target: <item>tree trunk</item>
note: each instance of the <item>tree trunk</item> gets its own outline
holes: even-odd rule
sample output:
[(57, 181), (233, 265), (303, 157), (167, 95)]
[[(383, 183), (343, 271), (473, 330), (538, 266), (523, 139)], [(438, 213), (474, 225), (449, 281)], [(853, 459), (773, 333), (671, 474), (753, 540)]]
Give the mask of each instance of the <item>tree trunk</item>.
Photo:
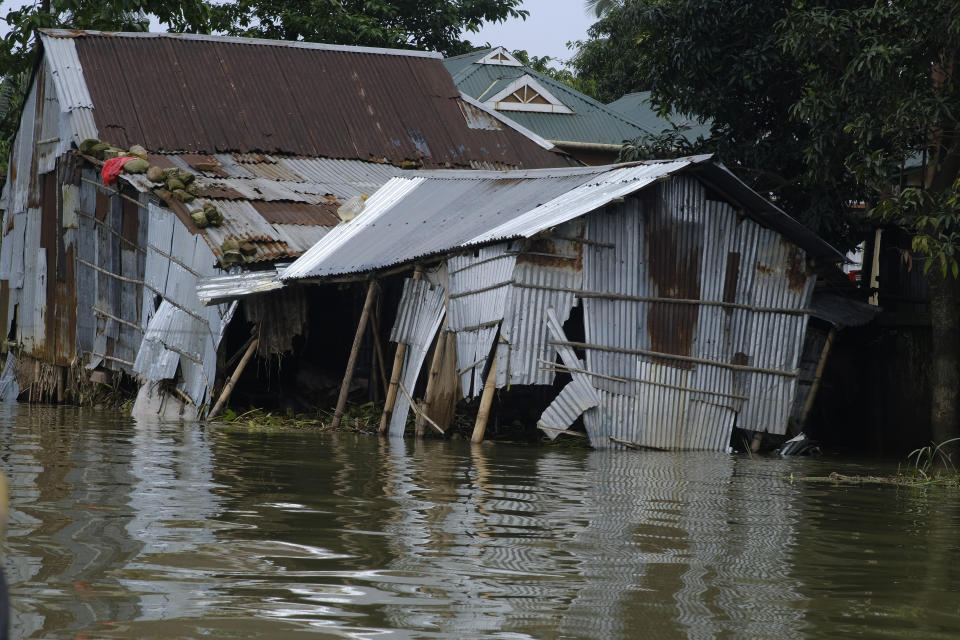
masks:
[[(930, 290), (930, 307), (932, 331), (933, 358), (931, 372), (932, 404), (931, 429), (933, 442), (938, 443), (960, 436), (960, 282), (950, 274), (942, 275), (938, 263), (930, 267), (928, 279)], [(950, 452), (955, 451), (958, 447), (950, 447)]]

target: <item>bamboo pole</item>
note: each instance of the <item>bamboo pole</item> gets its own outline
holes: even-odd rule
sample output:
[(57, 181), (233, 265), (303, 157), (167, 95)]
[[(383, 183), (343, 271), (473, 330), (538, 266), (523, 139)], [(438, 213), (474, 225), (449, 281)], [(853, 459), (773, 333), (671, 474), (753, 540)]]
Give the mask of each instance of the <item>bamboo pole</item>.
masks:
[(338, 427), (344, 414), (358, 354), (373, 303), (376, 297), (377, 281), (372, 279), (369, 284), (364, 304), (348, 359), (331, 426), (335, 428)]
[(259, 343), (259, 338), (255, 338), (250, 344), (237, 366), (233, 374), (225, 386), (213, 408), (207, 416), (208, 420), (214, 418), (224, 406), (243, 371), (256, 350)]
[[(407, 345), (402, 343), (398, 343), (396, 350), (387, 394), (379, 428), (379, 433), (383, 434), (387, 432), (397, 398), (399, 385), (406, 353)], [(422, 266), (418, 265), (414, 269), (413, 280), (419, 280), (422, 278), (423, 270)]]
[(834, 342), (837, 331), (836, 326), (831, 326), (814, 375), (810, 390), (807, 396), (800, 420), (799, 429), (802, 431), (805, 426), (809, 414), (812, 409), (821, 381), (827, 358)]
[(443, 332), (446, 327), (446, 320), (445, 318), (441, 328), (437, 333), (435, 346), (427, 381), (427, 384), (422, 405), (422, 411), (417, 415), (416, 426), (416, 437), (423, 437), (426, 430), (426, 418), (429, 411), (435, 398), (440, 369), (446, 345), (446, 337)]
[(483, 441), (491, 407), (495, 388), (497, 372), (497, 349), (499, 345), (497, 343), (483, 390), (471, 442), (475, 443), (479, 443)]
[(385, 359), (380, 338), (379, 323), (377, 317), (378, 313), (373, 311), (370, 318), (375, 350), (375, 354), (377, 362), (377, 369), (380, 375), (380, 379), (383, 389), (384, 396), (386, 396), (388, 389), (388, 381), (386, 371)]

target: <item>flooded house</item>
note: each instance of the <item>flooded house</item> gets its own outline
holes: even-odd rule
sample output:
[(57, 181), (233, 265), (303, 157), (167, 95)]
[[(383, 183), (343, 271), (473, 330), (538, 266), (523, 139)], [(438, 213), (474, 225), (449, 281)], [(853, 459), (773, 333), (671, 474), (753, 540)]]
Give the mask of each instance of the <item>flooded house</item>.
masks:
[[(271, 283), (276, 265), (296, 259), (338, 225), (343, 204), (357, 203), (393, 178), (420, 169), (524, 169), (574, 166), (577, 161), (458, 91), (436, 53), (196, 35), (46, 30), (40, 32), (38, 53), (2, 195), (3, 227), (0, 254), (0, 317), (7, 359), (2, 386), (4, 395), (35, 401), (79, 401), (90, 384), (132, 379), (138, 383), (137, 411), (196, 416), (223, 384), (222, 372), (255, 343), (258, 355), (278, 361), (295, 348), (290, 338), (310, 320), (318, 327), (313, 336), (335, 345), (342, 341), (340, 324), (325, 330), (325, 318), (350, 305), (349, 295), (333, 287), (314, 299), (286, 295), (284, 307), (227, 302), (202, 306), (196, 292), (197, 279), (233, 272)], [(121, 172), (112, 184), (104, 184), (112, 159), (140, 154), (154, 174)], [(277, 334), (250, 336), (250, 326), (263, 327), (261, 316), (276, 316), (286, 325)]]
[[(835, 249), (748, 187), (708, 155), (673, 160), (592, 167), (510, 171), (430, 171), (394, 177), (372, 195), (359, 217), (334, 229), (280, 274), (278, 282), (295, 291), (306, 283), (365, 281), (373, 292), (377, 279), (407, 273), (390, 338), (399, 345), (380, 428), (398, 436), (405, 432), (411, 407), (417, 416), (417, 430), (447, 431), (453, 404), (473, 398), (477, 417), (472, 440), (482, 441), (496, 395), (501, 410), (526, 416), (548, 435), (585, 433), (594, 447), (622, 446), (667, 449), (727, 450), (734, 427), (755, 433), (786, 434), (796, 409), (810, 393), (814, 372), (800, 364), (809, 317), (818, 313), (813, 304), (817, 269), (843, 259)], [(820, 311), (827, 323), (841, 321)]]

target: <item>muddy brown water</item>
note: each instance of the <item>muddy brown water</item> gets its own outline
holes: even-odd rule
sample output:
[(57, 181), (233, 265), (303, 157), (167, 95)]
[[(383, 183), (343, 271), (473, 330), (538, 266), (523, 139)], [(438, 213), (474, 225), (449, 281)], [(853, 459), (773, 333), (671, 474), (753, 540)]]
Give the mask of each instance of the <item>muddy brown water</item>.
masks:
[(794, 480), (805, 474), (884, 472), (889, 467), (838, 460), (786, 460), (721, 454), (613, 452), (431, 441), (383, 441), (361, 434), (242, 434), (195, 424), (144, 424), (107, 412), (27, 407), (0, 404), (0, 464), (10, 479), (12, 511), (3, 564), (12, 587), (12, 638), (841, 638), (954, 638), (960, 635), (960, 494), (957, 490), (811, 484)]

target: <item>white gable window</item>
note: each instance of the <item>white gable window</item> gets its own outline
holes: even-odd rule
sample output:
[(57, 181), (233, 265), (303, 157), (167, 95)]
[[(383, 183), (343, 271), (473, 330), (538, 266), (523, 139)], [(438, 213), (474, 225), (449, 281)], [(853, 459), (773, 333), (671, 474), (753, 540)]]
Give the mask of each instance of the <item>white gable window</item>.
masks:
[(499, 111), (521, 111), (536, 112), (573, 113), (573, 111), (561, 102), (532, 77), (527, 74), (510, 83), (507, 87), (487, 100), (485, 104)]
[(483, 58), (477, 61), (478, 64), (509, 66), (522, 66), (519, 61), (502, 47), (498, 46)]

